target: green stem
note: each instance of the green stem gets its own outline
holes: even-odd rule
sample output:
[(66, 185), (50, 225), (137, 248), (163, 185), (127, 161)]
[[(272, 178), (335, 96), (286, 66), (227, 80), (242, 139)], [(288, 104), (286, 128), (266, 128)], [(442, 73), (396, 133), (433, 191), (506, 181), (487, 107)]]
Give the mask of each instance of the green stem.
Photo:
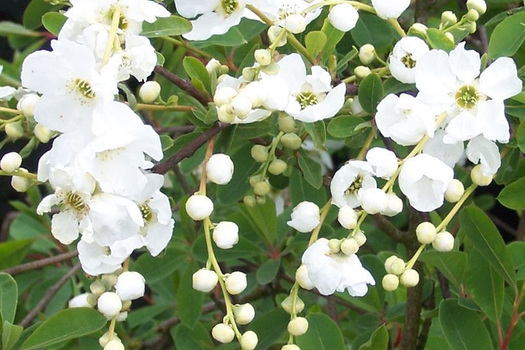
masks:
[(195, 110), (195, 107), (191, 106), (183, 106), (175, 105), (177, 106), (167, 105), (162, 105), (144, 104), (140, 104), (140, 103), (136, 105), (136, 110), (141, 111), (141, 110), (158, 111), (191, 111)]
[(175, 39), (170, 37), (162, 36), (161, 39), (172, 43), (176, 45), (177, 46), (182, 47), (189, 51), (193, 52), (201, 56), (209, 59), (213, 58), (213, 55), (199, 49), (193, 47), (184, 41)]
[(439, 232), (443, 231), (451, 220), (455, 216), (457, 212), (462, 206), (466, 200), (474, 191), (478, 186), (476, 184), (472, 184), (469, 188), (466, 189), (463, 195), (460, 199), (439, 225), (436, 227), (436, 231)]
[(298, 41), (292, 33), (288, 33), (287, 38), (289, 43), (311, 62), (309, 63), (311, 63), (315, 65), (318, 61), (309, 53), (304, 45)]
[(32, 173), (27, 172), (24, 172), (17, 170), (11, 173), (0, 170), (0, 176), (16, 176), (29, 179), (32, 180), (37, 181), (37, 175)]
[(268, 17), (261, 11), (254, 6), (255, 5), (247, 4), (246, 7), (248, 9), (254, 13), (256, 15), (264, 22), (268, 25), (270, 26), (274, 24), (272, 20)]
[(114, 6), (114, 10), (112, 18), (111, 26), (102, 62), (102, 67), (108, 62), (114, 47), (114, 42), (117, 37), (117, 32), (120, 19), (121, 10), (119, 5)]
[(332, 204), (332, 200), (330, 198), (325, 205), (324, 205), (320, 211), (320, 222), (317, 227), (313, 230), (310, 238), (308, 246), (310, 246), (316, 241), (317, 241), (320, 230), (325, 219), (330, 209)]
[(263, 180), (266, 178), (266, 174), (270, 163), (274, 158), (275, 160), (275, 153), (277, 146), (279, 143), (281, 139), (284, 134), (285, 133), (281, 131), (273, 141), (270, 147), (269, 153), (268, 154), (268, 158), (265, 163), (263, 169), (261, 173), (261, 180)]
[(421, 246), (419, 248), (410, 260), (406, 265), (406, 269), (411, 269), (414, 265), (418, 259), (420, 255), (424, 250), (426, 246), (426, 244), (421, 244)]
[(395, 30), (401, 37), (405, 37), (406, 35), (406, 34), (404, 30), (399, 23), (397, 19), (388, 19), (388, 21), (392, 26)]
[(15, 114), (20, 114), (20, 110), (19, 112), (18, 110), (5, 107), (0, 107), (0, 112)]

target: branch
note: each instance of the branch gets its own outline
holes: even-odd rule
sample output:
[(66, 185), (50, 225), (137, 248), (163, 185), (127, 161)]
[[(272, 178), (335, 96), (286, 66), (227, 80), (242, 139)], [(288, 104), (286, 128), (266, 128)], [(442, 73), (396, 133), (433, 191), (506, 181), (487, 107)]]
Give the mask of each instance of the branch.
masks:
[(154, 173), (164, 174), (168, 172), (173, 166), (177, 164), (184, 159), (189, 157), (193, 155), (200, 147), (210, 139), (215, 136), (221, 131), (229, 127), (232, 124), (225, 124), (220, 122), (216, 122), (213, 127), (209, 129), (201, 134), (180, 151), (167, 160), (156, 165), (153, 169)]
[(212, 100), (208, 96), (204, 95), (198, 90), (188, 81), (179, 77), (163, 67), (157, 65), (154, 70), (154, 72), (162, 76), (168, 80), (181, 89), (188, 93), (202, 104), (205, 106)]
[(67, 260), (74, 258), (78, 255), (78, 251), (75, 250), (70, 252), (65, 253), (55, 256), (16, 266), (0, 271), (0, 272), (4, 272), (13, 275), (32, 270), (39, 269), (39, 268), (58, 263)]
[(395, 227), (390, 221), (380, 214), (377, 214), (372, 216), (374, 217), (376, 223), (380, 229), (397, 242), (404, 243), (408, 243), (410, 240), (407, 234)]

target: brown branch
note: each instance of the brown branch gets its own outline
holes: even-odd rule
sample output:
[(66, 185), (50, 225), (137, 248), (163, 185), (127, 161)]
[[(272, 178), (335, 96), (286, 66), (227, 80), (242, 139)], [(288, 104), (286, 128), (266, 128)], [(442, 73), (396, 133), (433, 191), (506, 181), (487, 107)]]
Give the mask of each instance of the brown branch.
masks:
[(78, 264), (71, 268), (69, 272), (62, 277), (59, 281), (49, 288), (44, 296), (31, 312), (28, 313), (25, 318), (21, 321), (19, 325), (23, 327), (27, 327), (31, 322), (38, 314), (38, 313), (42, 311), (55, 295), (62, 286), (75, 274), (80, 270), (81, 266), (79, 262)]
[(185, 91), (200, 102), (202, 104), (205, 106), (212, 100), (208, 96), (204, 95), (198, 90), (188, 81), (179, 77), (171, 72), (165, 68), (157, 65), (154, 70), (154, 72), (162, 76), (168, 80), (181, 89)]
[(16, 266), (0, 271), (7, 273), (11, 275), (15, 275), (24, 272), (41, 268), (50, 265), (74, 258), (78, 255), (78, 251), (75, 250), (70, 252), (65, 253), (55, 256), (20, 265)]
[(395, 227), (387, 218), (380, 214), (377, 214), (372, 216), (374, 217), (376, 223), (381, 230), (396, 241), (402, 243), (408, 243), (410, 240), (409, 235)]
[(167, 160), (158, 164), (153, 168), (153, 172), (161, 174), (165, 174), (176, 164), (177, 164), (184, 159), (189, 157), (193, 155), (202, 145), (215, 136), (224, 129), (228, 128), (232, 124), (225, 124), (220, 122), (216, 122), (213, 127), (209, 129), (201, 134), (180, 151)]

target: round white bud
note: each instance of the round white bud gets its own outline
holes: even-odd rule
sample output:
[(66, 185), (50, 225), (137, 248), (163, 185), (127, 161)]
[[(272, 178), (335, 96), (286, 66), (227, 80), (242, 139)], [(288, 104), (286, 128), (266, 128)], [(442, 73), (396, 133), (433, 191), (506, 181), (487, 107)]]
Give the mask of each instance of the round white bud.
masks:
[(358, 11), (350, 4), (346, 3), (336, 5), (331, 8), (329, 13), (328, 18), (333, 27), (343, 32), (347, 32), (355, 27), (359, 17)]
[(341, 240), (337, 239), (330, 239), (328, 243), (329, 251), (332, 254), (336, 254), (340, 252), (341, 250)]
[(289, 14), (285, 19), (285, 28), (290, 32), (294, 34), (298, 34), (303, 32), (306, 28), (306, 19), (300, 14)]
[(483, 15), (486, 12), (487, 8), (486, 2), (483, 0), (468, 0), (466, 4), (468, 10), (475, 10), (479, 15)]
[(194, 273), (192, 277), (192, 286), (196, 291), (205, 292), (209, 292), (214, 289), (218, 282), (218, 276), (215, 271), (207, 270), (209, 269), (202, 268)]
[(298, 297), (296, 297), (295, 302), (295, 309), (294, 311), (293, 308), (293, 299), (290, 295), (281, 302), (281, 306), (284, 310), (286, 313), (291, 314), (295, 311), (295, 314), (300, 313), (304, 310), (305, 305), (303, 301)]
[(212, 328), (212, 337), (219, 342), (224, 344), (229, 343), (233, 340), (235, 335), (234, 331), (231, 326), (228, 325), (224, 323), (219, 323)]
[(214, 207), (213, 202), (208, 197), (204, 195), (195, 194), (190, 196), (186, 203), (185, 207), (188, 214), (192, 219), (196, 221), (203, 220), (209, 217), (213, 211)]
[(11, 122), (5, 125), (4, 130), (7, 136), (12, 139), (16, 140), (24, 135), (24, 130), (21, 122), (17, 121), (19, 122)]
[(399, 277), (396, 275), (392, 274), (388, 274), (383, 277), (382, 282), (382, 286), (385, 291), (394, 291), (398, 288), (399, 284)]
[(246, 274), (242, 272), (238, 271), (234, 271), (226, 277), (225, 281), (225, 285), (228, 292), (232, 295), (237, 295), (241, 293), (246, 289), (247, 285), (247, 281)]
[(107, 291), (107, 290), (104, 284), (99, 280), (97, 280), (90, 284), (89, 288), (91, 293), (98, 297), (99, 296), (102, 294)]
[(279, 38), (279, 40), (276, 45), (278, 47), (284, 46), (287, 42), (287, 38), (285, 34), (281, 36), (280, 37), (281, 31), (286, 30), (276, 25), (270, 27), (268, 30), (268, 37), (271, 43), (275, 43), (278, 38)]
[(118, 322), (122, 322), (126, 321), (126, 320), (128, 316), (128, 312), (124, 311), (126, 312), (120, 312), (116, 317), (116, 321)]
[(105, 292), (98, 298), (97, 307), (98, 311), (105, 315), (109, 319), (113, 318), (114, 316), (118, 315), (122, 308), (122, 302), (120, 298), (116, 293), (112, 292)]
[(426, 32), (427, 32), (428, 28), (427, 26), (421, 23), (414, 23), (409, 29), (408, 34), (411, 34), (419, 36), (426, 36)]
[(385, 211), (387, 207), (388, 203), (388, 199), (386, 193), (382, 190), (378, 188), (369, 188), (361, 191), (361, 206), (366, 213), (373, 215)]
[(224, 104), (217, 108), (218, 120), (222, 122), (229, 124), (235, 121), (235, 116), (233, 112), (232, 108), (230, 104)]
[(387, 194), (387, 204), (386, 209), (381, 212), (381, 214), (391, 217), (392, 217), (402, 212), (403, 208), (403, 202), (395, 193), (391, 192)]
[(371, 44), (365, 44), (360, 48), (359, 53), (359, 58), (362, 64), (367, 65), (371, 63), (375, 60), (375, 47)]
[(244, 325), (248, 324), (254, 319), (255, 315), (255, 310), (254, 308), (251, 304), (248, 303), (240, 305), (236, 305), (233, 311), (234, 311), (234, 316), (236, 323), (240, 325)]
[(125, 350), (125, 348), (123, 344), (119, 341), (115, 340), (111, 340), (104, 346), (103, 350)]
[(211, 59), (210, 59), (206, 65), (206, 69), (209, 74), (211, 74), (216, 71), (220, 69), (222, 65), (221, 64), (217, 59), (213, 58)]
[(295, 276), (295, 278), (300, 287), (306, 290), (311, 290), (315, 287), (308, 275), (307, 267), (303, 264), (297, 270)]
[(249, 98), (252, 104), (252, 108), (256, 108), (261, 106), (267, 98), (267, 91), (265, 85), (258, 81), (255, 81), (245, 86), (243, 90), (243, 94)]
[(405, 264), (404, 260), (399, 258), (395, 256), (390, 256), (385, 262), (385, 270), (390, 274), (398, 275), (402, 274), (405, 269)]
[(36, 124), (33, 131), (34, 134), (41, 143), (48, 143), (52, 137), (54, 133), (45, 126), (41, 124)]
[(472, 9), (470, 10), (469, 10), (465, 16), (468, 21), (473, 22), (477, 21), (478, 20), (480, 15), (479, 14), (476, 10)]
[(493, 179), (493, 175), (484, 175), (480, 164), (477, 164), (471, 171), (470, 176), (473, 183), (479, 186), (487, 186), (491, 183)]
[(436, 237), (432, 244), (435, 250), (442, 252), (447, 252), (451, 251), (454, 247), (454, 236), (450, 233), (446, 231), (442, 231), (444, 232), (439, 232), (436, 236)]
[(357, 214), (354, 209), (349, 206), (344, 206), (339, 209), (338, 214), (338, 220), (341, 226), (347, 229), (352, 229), (356, 227), (358, 218)]
[(126, 271), (118, 276), (117, 282), (115, 286), (115, 290), (118, 295), (122, 301), (133, 300), (137, 299), (144, 296), (145, 290), (145, 280), (143, 276), (139, 273), (134, 271)]
[(444, 11), (441, 16), (441, 23), (446, 27), (454, 24), (457, 23), (457, 18), (454, 12), (450, 11)]
[(437, 232), (436, 231), (436, 227), (430, 222), (423, 222), (418, 225), (416, 229), (416, 233), (418, 241), (422, 244), (431, 244), (434, 240), (436, 237)]
[(364, 112), (364, 110), (361, 105), (357, 97), (352, 99), (351, 100), (350, 106), (353, 114), (357, 116)]
[(86, 307), (91, 308), (94, 306), (89, 303), (87, 299), (90, 294), (91, 293), (84, 293), (74, 297), (68, 301), (68, 307), (71, 308)]
[(238, 117), (241, 119), (245, 119), (252, 110), (252, 103), (251, 101), (246, 94), (239, 94), (232, 100), (231, 104), (233, 113)]
[(362, 79), (366, 78), (367, 76), (371, 74), (371, 69), (365, 66), (357, 66), (354, 70), (354, 76), (355, 74), (357, 78)]
[(416, 270), (412, 269), (407, 269), (401, 274), (400, 278), (400, 282), (403, 286), (408, 287), (412, 287), (416, 286), (419, 282), (419, 274)]
[(306, 318), (302, 317), (295, 317), (295, 318), (291, 320), (288, 324), (287, 329), (290, 334), (294, 336), (300, 336), (306, 333), (308, 329), (309, 324)]
[(355, 233), (353, 237), (356, 241), (360, 247), (364, 245), (365, 244), (367, 239), (366, 236), (363, 231), (359, 230), (359, 231)]
[(320, 211), (318, 206), (314, 203), (307, 201), (303, 201), (298, 204), (293, 210), (291, 214), (291, 220), (287, 222), (287, 225), (291, 227), (300, 232), (305, 233), (309, 232), (316, 228), (320, 223)]
[[(21, 176), (13, 176), (11, 180), (11, 185), (15, 191), (20, 192), (26, 192), (30, 187), (32, 183), (33, 182), (29, 179)], [(21, 168), (19, 168), (18, 171), (20, 173), (28, 173), (27, 169)]]
[(286, 344), (288, 345), (284, 345), (281, 349), (282, 350), (301, 350), (300, 347), (294, 344)]
[(265, 66), (271, 63), (272, 61), (272, 56), (270, 50), (264, 49), (257, 49), (254, 53), (254, 57), (257, 62), (258, 63), (263, 66)]
[(258, 338), (256, 333), (252, 331), (248, 331), (243, 334), (242, 335), (240, 341), (241, 349), (244, 350), (251, 350), (255, 349), (258, 343)]
[(23, 116), (28, 117), (32, 117), (34, 114), (34, 109), (40, 98), (38, 95), (34, 94), (27, 94), (23, 96), (22, 96), (18, 102), (17, 106), (17, 110), (19, 110)]
[(151, 103), (155, 101), (159, 98), (161, 90), (161, 87), (159, 83), (155, 81), (147, 81), (140, 87), (139, 91), (139, 95), (142, 101), (146, 103)]
[(454, 179), (448, 186), (445, 192), (445, 198), (448, 202), (453, 203), (455, 203), (459, 201), (463, 195), (465, 190), (464, 187), (463, 183), (457, 179)]
[(230, 104), (235, 96), (238, 94), (236, 90), (231, 87), (221, 87), (220, 89), (216, 90), (214, 97), (214, 103), (219, 107), (225, 104)]
[(0, 163), (0, 169), (5, 172), (11, 173), (17, 170), (20, 166), (22, 162), (22, 158), (21, 157), (17, 152), (10, 152), (8, 153), (7, 153), (1, 158)]
[[(107, 331), (98, 339), (99, 343), (102, 348), (107, 345), (108, 342), (110, 341), (109, 336), (109, 331)], [(111, 341), (121, 342), (121, 341), (117, 334), (115, 333), (114, 332)]]
[(348, 239), (344, 239), (341, 241), (340, 250), (346, 255), (351, 255), (356, 253), (359, 249), (359, 245), (355, 239), (353, 238), (346, 238)]
[(238, 231), (239, 231), (238, 225), (236, 223), (228, 221), (223, 221), (217, 224), (213, 232), (213, 239), (217, 246), (222, 249), (231, 249), (234, 245), (238, 243), (239, 239)]
[(206, 166), (206, 170), (207, 178), (214, 183), (221, 185), (229, 183), (233, 175), (234, 169), (234, 165), (231, 159), (227, 154), (214, 154), (210, 157)]

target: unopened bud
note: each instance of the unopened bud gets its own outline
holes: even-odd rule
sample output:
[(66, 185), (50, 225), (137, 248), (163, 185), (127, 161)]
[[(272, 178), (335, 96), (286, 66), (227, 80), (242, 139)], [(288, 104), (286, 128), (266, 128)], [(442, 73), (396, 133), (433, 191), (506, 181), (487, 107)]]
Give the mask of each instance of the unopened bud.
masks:
[(263, 66), (265, 66), (271, 63), (272, 61), (272, 56), (270, 51), (266, 49), (259, 49), (254, 52), (254, 57), (257, 63), (258, 63)]
[(343, 4), (338, 4), (333, 7), (332, 8), (329, 13), (328, 18), (333, 27), (341, 31), (346, 32), (354, 28), (359, 18), (358, 12), (351, 4), (345, 3), (341, 3)]
[(416, 231), (417, 238), (420, 244), (431, 244), (434, 240), (436, 237), (436, 227), (430, 222), (422, 222), (417, 226)]
[(257, 70), (252, 67), (244, 67), (242, 71), (242, 75), (245, 80), (251, 82), (255, 80), (257, 75)]
[(343, 227), (347, 229), (351, 229), (355, 228), (358, 219), (357, 214), (354, 209), (349, 206), (344, 206), (339, 209), (338, 216), (338, 221), (341, 225)]
[[(469, 22), (465, 25), (465, 29), (471, 34), (475, 33), (477, 29), (477, 25), (476, 22)], [(448, 31), (447, 33), (449, 33)]]
[(233, 110), (230, 104), (223, 104), (217, 109), (218, 119), (220, 121), (224, 123), (229, 124), (235, 121), (235, 115), (233, 114)]
[(22, 115), (26, 117), (32, 117), (34, 114), (34, 109), (40, 98), (38, 95), (34, 94), (27, 94), (23, 96), (22, 96), (19, 101), (17, 105), (17, 110), (19, 110)]
[[(18, 192), (25, 192), (31, 187), (32, 181), (27, 178), (20, 176), (13, 176), (11, 180), (11, 186)], [(21, 168), (19, 168), (18, 171), (20, 173), (28, 173), (27, 169)]]
[(120, 298), (116, 293), (112, 292), (105, 292), (98, 298), (97, 307), (98, 311), (105, 315), (109, 319), (110, 319), (117, 315), (121, 311), (122, 307), (122, 302)]
[(295, 120), (293, 117), (286, 115), (283, 114), (279, 116), (278, 121), (279, 130), (285, 133), (290, 133), (295, 131)]
[(207, 270), (209, 269), (202, 268), (194, 273), (192, 277), (192, 286), (194, 290), (202, 292), (209, 292), (214, 289), (218, 282), (218, 277), (215, 271)]
[(217, 59), (213, 58), (206, 64), (206, 69), (209, 74), (210, 74), (220, 69), (221, 67), (221, 63)]
[(159, 98), (161, 90), (161, 87), (159, 83), (155, 81), (147, 81), (141, 86), (139, 91), (139, 95), (142, 101), (146, 103), (153, 103)]
[(111, 340), (104, 346), (103, 350), (125, 350), (125, 348), (123, 344), (119, 341), (115, 340)]
[(280, 71), (280, 67), (277, 63), (273, 62), (265, 66), (262, 66), (261, 71), (269, 75), (275, 75), (279, 73)]
[(214, 154), (210, 157), (206, 166), (206, 170), (207, 178), (214, 183), (221, 185), (229, 183), (233, 175), (234, 169), (234, 165), (231, 159), (228, 155), (219, 153), (218, 154)]
[(303, 32), (306, 28), (306, 19), (300, 14), (289, 14), (285, 19), (285, 28), (290, 32), (294, 34), (298, 34)]
[(382, 282), (383, 289), (386, 291), (394, 291), (398, 288), (399, 284), (399, 277), (396, 275), (392, 274), (388, 274), (383, 277)]
[(282, 136), (281, 141), (282, 145), (286, 148), (292, 150), (297, 150), (301, 147), (302, 141), (302, 140), (297, 134), (293, 133), (286, 133), (286, 134)]
[(84, 293), (74, 297), (68, 301), (68, 307), (71, 308), (86, 307), (91, 308), (94, 306), (87, 301), (89, 294), (91, 293)]
[(360, 247), (364, 245), (365, 244), (367, 239), (366, 236), (362, 230), (360, 230), (356, 232), (353, 237), (356, 241)]
[(354, 75), (359, 79), (363, 79), (367, 77), (367, 76), (371, 74), (371, 72), (370, 68), (363, 66), (357, 66), (354, 70)]
[(487, 10), (487, 6), (485, 0), (468, 0), (466, 4), (469, 11), (472, 10), (473, 10), (477, 11), (479, 15), (483, 15), (486, 11)]
[(421, 23), (414, 23), (409, 29), (408, 34), (410, 35), (414, 35), (422, 37), (425, 37), (428, 29), (428, 27)]
[(8, 153), (7, 153), (1, 158), (0, 163), (0, 169), (5, 172), (10, 173), (11, 173), (19, 169), (22, 162), (22, 159), (20, 155), (16, 152), (10, 152)]
[(350, 255), (355, 254), (359, 250), (359, 246), (357, 242), (354, 238), (348, 238), (342, 240), (340, 248), (342, 252), (346, 255)]
[(267, 161), (268, 157), (268, 151), (267, 147), (260, 145), (254, 145), (251, 149), (251, 155), (254, 160), (259, 163), (263, 163)]
[(106, 292), (106, 288), (102, 282), (98, 280), (91, 283), (91, 285), (89, 287), (90, 290), (94, 295), (99, 296)]
[(48, 143), (52, 137), (54, 133), (45, 126), (41, 124), (36, 124), (33, 131), (34, 134), (41, 143)]
[(487, 186), (491, 183), (493, 179), (493, 175), (484, 175), (480, 164), (477, 164), (471, 171), (470, 176), (473, 183), (479, 186)]
[(289, 296), (285, 298), (281, 304), (281, 305), (285, 312), (289, 314), (294, 314), (301, 313), (304, 309), (305, 305), (303, 301), (298, 297), (295, 298), (295, 311), (293, 308), (293, 297)]
[[(99, 339), (99, 343), (102, 348), (107, 345), (108, 342), (110, 341), (109, 336), (109, 331), (106, 331)], [(116, 333), (113, 333), (111, 340), (112, 341), (121, 342), (120, 338), (118, 337)]]
[(225, 104), (230, 104), (234, 97), (238, 94), (236, 90), (230, 87), (220, 87), (216, 92), (214, 96), (214, 103), (219, 107)]
[(134, 300), (140, 298), (144, 296), (145, 290), (145, 280), (143, 276), (139, 273), (134, 271), (126, 271), (118, 276), (117, 282), (115, 286), (115, 291), (123, 301), (129, 301)]
[(390, 274), (398, 275), (402, 274), (405, 269), (405, 262), (401, 259), (395, 256), (390, 256), (385, 262), (385, 270)]
[(442, 231), (444, 232), (439, 232), (436, 236), (436, 237), (432, 244), (435, 250), (442, 252), (447, 252), (451, 251), (454, 247), (454, 236), (450, 233), (446, 231)]
[(378, 188), (369, 188), (361, 191), (361, 206), (366, 213), (373, 215), (385, 211), (387, 207), (388, 203), (388, 199), (386, 193), (382, 190)]
[(457, 23), (457, 17), (454, 12), (450, 11), (444, 11), (441, 16), (441, 21), (442, 25), (446, 27), (454, 24)]
[(241, 350), (251, 350), (255, 349), (258, 343), (258, 338), (256, 333), (252, 331), (248, 331), (243, 334), (242, 335), (240, 340)]
[(295, 278), (300, 287), (306, 290), (310, 290), (314, 288), (315, 287), (308, 275), (307, 267), (303, 264), (297, 270), (295, 276)]
[(300, 336), (306, 333), (308, 329), (308, 324), (309, 326), (307, 319), (303, 317), (297, 317), (293, 319), (288, 323), (287, 329), (290, 334), (294, 336)]
[(387, 205), (385, 209), (380, 213), (386, 216), (392, 217), (397, 215), (402, 212), (403, 208), (403, 201), (394, 193), (392, 192), (387, 194)]
[(270, 192), (271, 188), (268, 182), (264, 181), (261, 181), (254, 186), (253, 189), (254, 194), (258, 196), (265, 196)]
[(232, 342), (234, 338), (235, 334), (233, 329), (228, 325), (224, 323), (219, 323), (212, 328), (212, 337), (219, 342), (225, 344)]
[(284, 29), (278, 26), (271, 26), (268, 30), (268, 37), (271, 43), (274, 44), (279, 37), (279, 40), (276, 45), (278, 47), (284, 46), (287, 42), (287, 38), (286, 35), (281, 35), (281, 31), (286, 30)]
[(229, 249), (239, 242), (239, 235), (238, 233), (239, 229), (237, 224), (233, 222), (227, 221), (223, 221), (218, 224), (213, 231), (213, 239), (217, 246), (222, 249)]
[(407, 269), (401, 274), (400, 278), (400, 282), (403, 286), (408, 287), (412, 287), (416, 286), (419, 282), (419, 274), (416, 270), (412, 269)]
[(448, 202), (453, 203), (455, 203), (459, 201), (463, 195), (465, 190), (462, 182), (456, 179), (454, 179), (448, 186), (446, 191), (445, 192), (445, 198)]
[(195, 194), (195, 195), (190, 196), (186, 203), (185, 208), (188, 214), (193, 220), (198, 221), (203, 220), (209, 217), (213, 211), (214, 207), (213, 202), (207, 196)]
[(247, 285), (247, 281), (246, 274), (242, 272), (238, 271), (235, 271), (230, 274), (226, 277), (225, 284), (227, 291), (232, 295), (237, 295), (241, 293), (246, 289)]
[(467, 21), (472, 22), (474, 22), (478, 20), (479, 18), (479, 14), (476, 10), (472, 9), (470, 10), (469, 10), (465, 16), (466, 16)]
[(248, 324), (254, 319), (255, 315), (255, 310), (254, 308), (251, 304), (248, 303), (244, 304), (235, 306), (234, 311), (234, 315), (236, 323), (240, 325), (244, 325)]
[(287, 168), (287, 163), (284, 161), (280, 159), (274, 159), (270, 164), (268, 168), (269, 173), (276, 176), (281, 174), (285, 172)]
[(286, 344), (288, 345), (284, 345), (281, 349), (282, 350), (301, 350), (300, 347), (294, 344)]
[(375, 48), (373, 45), (369, 44), (365, 44), (360, 48), (359, 53), (359, 58), (362, 64), (364, 65), (368, 65), (374, 61), (375, 59)]
[(341, 241), (338, 239), (330, 239), (328, 242), (328, 246), (331, 254), (336, 254), (340, 252), (341, 250)]
[(22, 124), (20, 121), (16, 121), (18, 122), (11, 122), (5, 125), (5, 129), (4, 129), (7, 136), (12, 139), (15, 140), (23, 136), (24, 132)]
[(238, 117), (241, 119), (245, 119), (252, 110), (252, 104), (250, 99), (244, 94), (239, 94), (232, 100), (231, 104), (233, 113)]
[(243, 199), (243, 203), (248, 207), (253, 207), (257, 204), (256, 201), (255, 197), (248, 195), (250, 196), (245, 196)]

